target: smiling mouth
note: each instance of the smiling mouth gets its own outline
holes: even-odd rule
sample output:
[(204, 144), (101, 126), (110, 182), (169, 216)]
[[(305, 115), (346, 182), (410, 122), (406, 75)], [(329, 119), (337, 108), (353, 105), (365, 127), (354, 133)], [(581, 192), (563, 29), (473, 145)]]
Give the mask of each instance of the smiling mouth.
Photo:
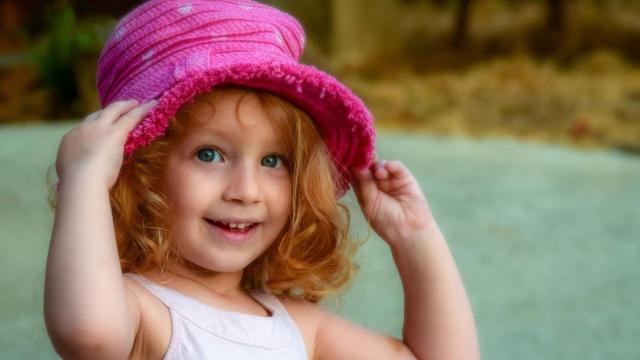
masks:
[(210, 224), (216, 226), (223, 229), (227, 231), (238, 233), (244, 233), (248, 232), (256, 226), (260, 224), (258, 223), (233, 224), (209, 219), (204, 219)]

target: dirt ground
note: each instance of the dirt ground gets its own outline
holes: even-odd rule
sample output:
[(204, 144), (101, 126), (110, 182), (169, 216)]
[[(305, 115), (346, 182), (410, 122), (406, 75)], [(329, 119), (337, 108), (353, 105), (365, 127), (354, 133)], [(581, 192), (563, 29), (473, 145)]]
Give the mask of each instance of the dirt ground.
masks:
[(497, 136), (514, 137), (533, 142), (562, 143), (583, 148), (602, 147), (613, 147), (627, 152), (640, 154), (640, 68), (626, 63), (613, 53), (603, 51), (592, 54), (566, 70), (550, 62), (537, 62), (526, 56), (505, 58), (483, 63), (466, 70), (452, 70), (427, 74), (419, 74), (400, 70), (395, 75), (371, 80), (349, 77), (344, 79), (366, 102), (374, 114), (378, 127), (386, 129), (407, 129), (442, 134), (464, 134), (474, 137)]
[[(513, 56), (482, 62), (467, 69), (453, 69), (421, 73), (399, 68), (385, 76), (365, 77), (347, 73), (337, 76), (363, 98), (376, 118), (376, 126), (381, 129), (443, 134), (463, 134), (475, 138), (491, 136), (513, 137), (532, 142), (560, 143), (581, 148), (605, 147), (614, 148), (633, 154), (640, 154), (640, 67), (629, 64), (613, 52), (601, 51), (586, 57), (569, 68), (564, 68), (552, 62), (537, 61), (528, 56)], [(42, 122), (52, 117), (51, 109), (56, 107), (48, 93), (39, 87), (35, 77), (27, 67), (0, 77), (0, 123), (23, 123)], [(91, 113), (99, 106), (92, 76), (84, 76), (81, 82), (81, 97), (69, 111), (78, 114)], [(75, 118), (81, 115), (64, 116), (58, 112), (63, 119)], [(84, 69), (81, 74), (92, 74), (91, 69)]]

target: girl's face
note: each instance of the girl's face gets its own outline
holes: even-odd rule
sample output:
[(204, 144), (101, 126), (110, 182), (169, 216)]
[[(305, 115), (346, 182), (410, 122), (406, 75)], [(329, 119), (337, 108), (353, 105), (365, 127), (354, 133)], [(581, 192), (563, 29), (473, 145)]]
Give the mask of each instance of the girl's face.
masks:
[(239, 104), (240, 93), (225, 93), (214, 98), (215, 111), (208, 121), (186, 136), (169, 154), (166, 173), (167, 194), (171, 205), (169, 219), (172, 230), (170, 237), (173, 246), (179, 247), (181, 257), (196, 265), (214, 272), (235, 272), (243, 269), (266, 250), (277, 238), (286, 224), (291, 212), (292, 190), (289, 170), (284, 155), (285, 151), (276, 128), (268, 118), (253, 94), (246, 95)]

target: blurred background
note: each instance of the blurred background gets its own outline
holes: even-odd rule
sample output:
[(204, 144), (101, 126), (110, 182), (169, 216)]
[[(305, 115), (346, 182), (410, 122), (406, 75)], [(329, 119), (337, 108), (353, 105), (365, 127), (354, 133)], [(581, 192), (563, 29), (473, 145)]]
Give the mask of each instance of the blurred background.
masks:
[[(379, 126), (418, 129), (433, 133), (498, 134), (537, 141), (566, 142), (580, 146), (611, 146), (637, 152), (640, 141), (640, 71), (640, 0), (304, 0), (266, 1), (290, 12), (301, 20), (308, 34), (308, 44), (303, 60), (333, 73), (349, 84), (371, 106)], [(0, 123), (51, 122), (81, 117), (99, 108), (95, 86), (96, 61), (102, 45), (118, 18), (139, 3), (135, 1), (1, 0), (0, 5)]]
[[(298, 17), (307, 32), (307, 45), (302, 60), (336, 76), (363, 98), (376, 118), (379, 157), (402, 159), (418, 177), (457, 261), (474, 308), (484, 359), (640, 359), (637, 337), (640, 332), (640, 204), (640, 0), (263, 0)], [(96, 62), (103, 44), (118, 19), (141, 1), (0, 0), (0, 244), (0, 358), (57, 358), (46, 337), (41, 310), (44, 267), (53, 219), (46, 203), (47, 180), (61, 136), (85, 116), (100, 107), (95, 86)], [(339, 305), (327, 303), (352, 321), (400, 337), (402, 322), (402, 289), (386, 246), (373, 234), (358, 256), (362, 271)], [(367, 236), (366, 225), (356, 215), (353, 232)], [(357, 204), (350, 193), (345, 200), (357, 215)]]

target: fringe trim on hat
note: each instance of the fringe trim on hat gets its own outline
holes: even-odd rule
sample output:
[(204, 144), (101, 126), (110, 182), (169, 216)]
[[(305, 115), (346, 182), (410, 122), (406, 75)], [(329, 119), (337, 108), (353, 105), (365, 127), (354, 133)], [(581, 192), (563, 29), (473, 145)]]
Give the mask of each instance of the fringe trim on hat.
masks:
[[(156, 138), (165, 134), (170, 121), (182, 105), (190, 102), (198, 95), (209, 91), (216, 85), (231, 83), (251, 87), (252, 80), (277, 84), (287, 83), (295, 87), (295, 91), (299, 92), (312, 90), (317, 91), (320, 101), (332, 104), (332, 110), (340, 113), (336, 118), (347, 118), (353, 122), (349, 130), (353, 135), (343, 140), (358, 143), (349, 143), (346, 151), (327, 146), (341, 175), (337, 182), (338, 195), (342, 196), (349, 188), (350, 168), (365, 168), (373, 161), (375, 145), (375, 130), (372, 116), (361, 100), (357, 97), (345, 86), (341, 84), (333, 77), (309, 65), (276, 63), (258, 64), (249, 63), (230, 66), (188, 75), (178, 81), (160, 96), (158, 104), (150, 112), (129, 134), (125, 147), (125, 163), (129, 161), (134, 150), (149, 144)], [(314, 121), (331, 121), (331, 119), (314, 119)], [(364, 153), (351, 153), (363, 149)], [(292, 91), (291, 96), (295, 96)]]

